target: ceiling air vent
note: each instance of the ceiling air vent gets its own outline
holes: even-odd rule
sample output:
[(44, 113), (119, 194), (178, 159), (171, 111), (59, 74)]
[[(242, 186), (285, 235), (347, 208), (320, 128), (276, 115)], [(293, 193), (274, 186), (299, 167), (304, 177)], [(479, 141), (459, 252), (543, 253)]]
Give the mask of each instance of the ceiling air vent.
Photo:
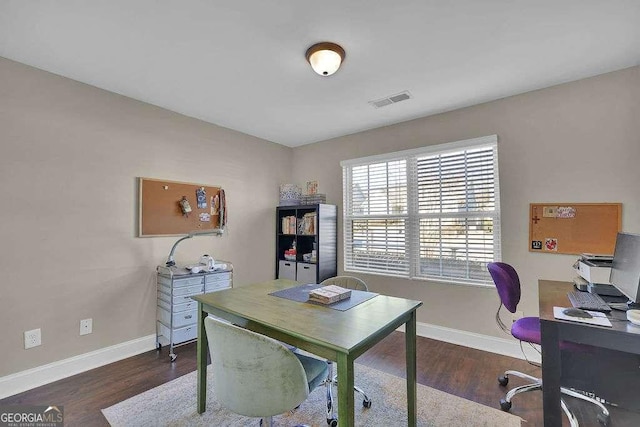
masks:
[(396, 103), (413, 98), (408, 91), (403, 91), (403, 92), (373, 101), (369, 101), (369, 104), (375, 108), (379, 108)]

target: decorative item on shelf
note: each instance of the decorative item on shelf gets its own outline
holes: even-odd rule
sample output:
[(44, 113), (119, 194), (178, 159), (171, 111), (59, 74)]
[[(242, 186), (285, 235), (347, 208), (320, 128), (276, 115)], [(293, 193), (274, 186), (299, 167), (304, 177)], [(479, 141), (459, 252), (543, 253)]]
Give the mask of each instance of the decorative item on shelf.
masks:
[(210, 255), (206, 254), (200, 257), (199, 264), (206, 266), (207, 271), (208, 270), (213, 270), (215, 264), (215, 260)]
[(315, 194), (305, 195), (301, 196), (300, 204), (322, 204), (326, 203), (326, 194), (317, 193)]
[(317, 193), (318, 186), (318, 182), (316, 181), (309, 181), (306, 183), (307, 189), (306, 194), (309, 195), (313, 195)]
[(295, 216), (286, 216), (282, 218), (282, 222), (281, 226), (282, 228), (281, 233), (284, 234), (296, 234), (296, 225), (297, 221)]
[(280, 201), (279, 206), (294, 206), (300, 204), (301, 194), (301, 188), (294, 184), (281, 184), (280, 187)]
[(296, 248), (296, 241), (292, 242), (291, 248), (287, 250), (285, 250), (284, 256), (285, 260), (294, 261), (296, 260), (297, 251)]
[(316, 229), (317, 219), (316, 212), (304, 213), (303, 217), (298, 220), (297, 234), (302, 235), (313, 235), (316, 233)]

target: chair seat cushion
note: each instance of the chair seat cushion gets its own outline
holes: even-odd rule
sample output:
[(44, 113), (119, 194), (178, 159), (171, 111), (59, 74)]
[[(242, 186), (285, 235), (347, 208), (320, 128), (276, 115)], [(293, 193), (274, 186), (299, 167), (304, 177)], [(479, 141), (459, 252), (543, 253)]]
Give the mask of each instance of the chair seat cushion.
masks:
[(540, 321), (538, 317), (523, 317), (514, 322), (511, 328), (511, 332), (514, 337), (522, 341), (538, 344), (541, 344)]
[[(541, 344), (540, 321), (538, 317), (524, 317), (514, 322), (511, 329), (511, 332), (514, 337), (522, 341), (537, 344)], [(564, 341), (560, 341), (560, 346), (561, 350), (564, 350), (576, 352), (590, 352), (593, 348), (587, 345)]]
[(312, 391), (328, 377), (328, 365), (326, 361), (296, 353), (293, 354), (300, 360), (306, 373), (310, 391)]

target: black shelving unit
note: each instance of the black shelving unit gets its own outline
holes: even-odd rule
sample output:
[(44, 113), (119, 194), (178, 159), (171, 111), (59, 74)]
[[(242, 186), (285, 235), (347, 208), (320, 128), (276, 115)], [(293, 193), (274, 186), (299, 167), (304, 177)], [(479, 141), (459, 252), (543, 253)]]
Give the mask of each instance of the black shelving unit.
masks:
[[(294, 280), (303, 283), (319, 283), (326, 279), (337, 275), (337, 206), (326, 204), (316, 204), (312, 205), (280, 206), (276, 208), (276, 278), (282, 278)], [(295, 218), (295, 222), (290, 219), (289, 224), (294, 222), (295, 226), (283, 230), (285, 217)], [(296, 251), (295, 256), (284, 257), (286, 252), (295, 246)], [(315, 249), (315, 258), (309, 258)], [(306, 219), (307, 227), (302, 226)], [(311, 219), (315, 213), (315, 220)], [(314, 225), (310, 226), (311, 221)]]

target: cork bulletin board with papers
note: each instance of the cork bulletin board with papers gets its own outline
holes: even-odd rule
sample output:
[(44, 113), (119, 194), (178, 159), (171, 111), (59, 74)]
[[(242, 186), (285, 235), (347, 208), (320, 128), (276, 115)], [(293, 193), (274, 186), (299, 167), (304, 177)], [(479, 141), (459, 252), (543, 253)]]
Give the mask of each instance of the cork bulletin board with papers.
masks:
[(579, 254), (583, 253), (604, 254), (613, 254), (617, 235), (621, 231), (622, 203), (531, 203), (529, 215), (529, 251), (557, 254)]
[(224, 192), (220, 187), (207, 185), (146, 178), (139, 178), (139, 237), (183, 235), (195, 231), (201, 231), (223, 227), (226, 219)]

